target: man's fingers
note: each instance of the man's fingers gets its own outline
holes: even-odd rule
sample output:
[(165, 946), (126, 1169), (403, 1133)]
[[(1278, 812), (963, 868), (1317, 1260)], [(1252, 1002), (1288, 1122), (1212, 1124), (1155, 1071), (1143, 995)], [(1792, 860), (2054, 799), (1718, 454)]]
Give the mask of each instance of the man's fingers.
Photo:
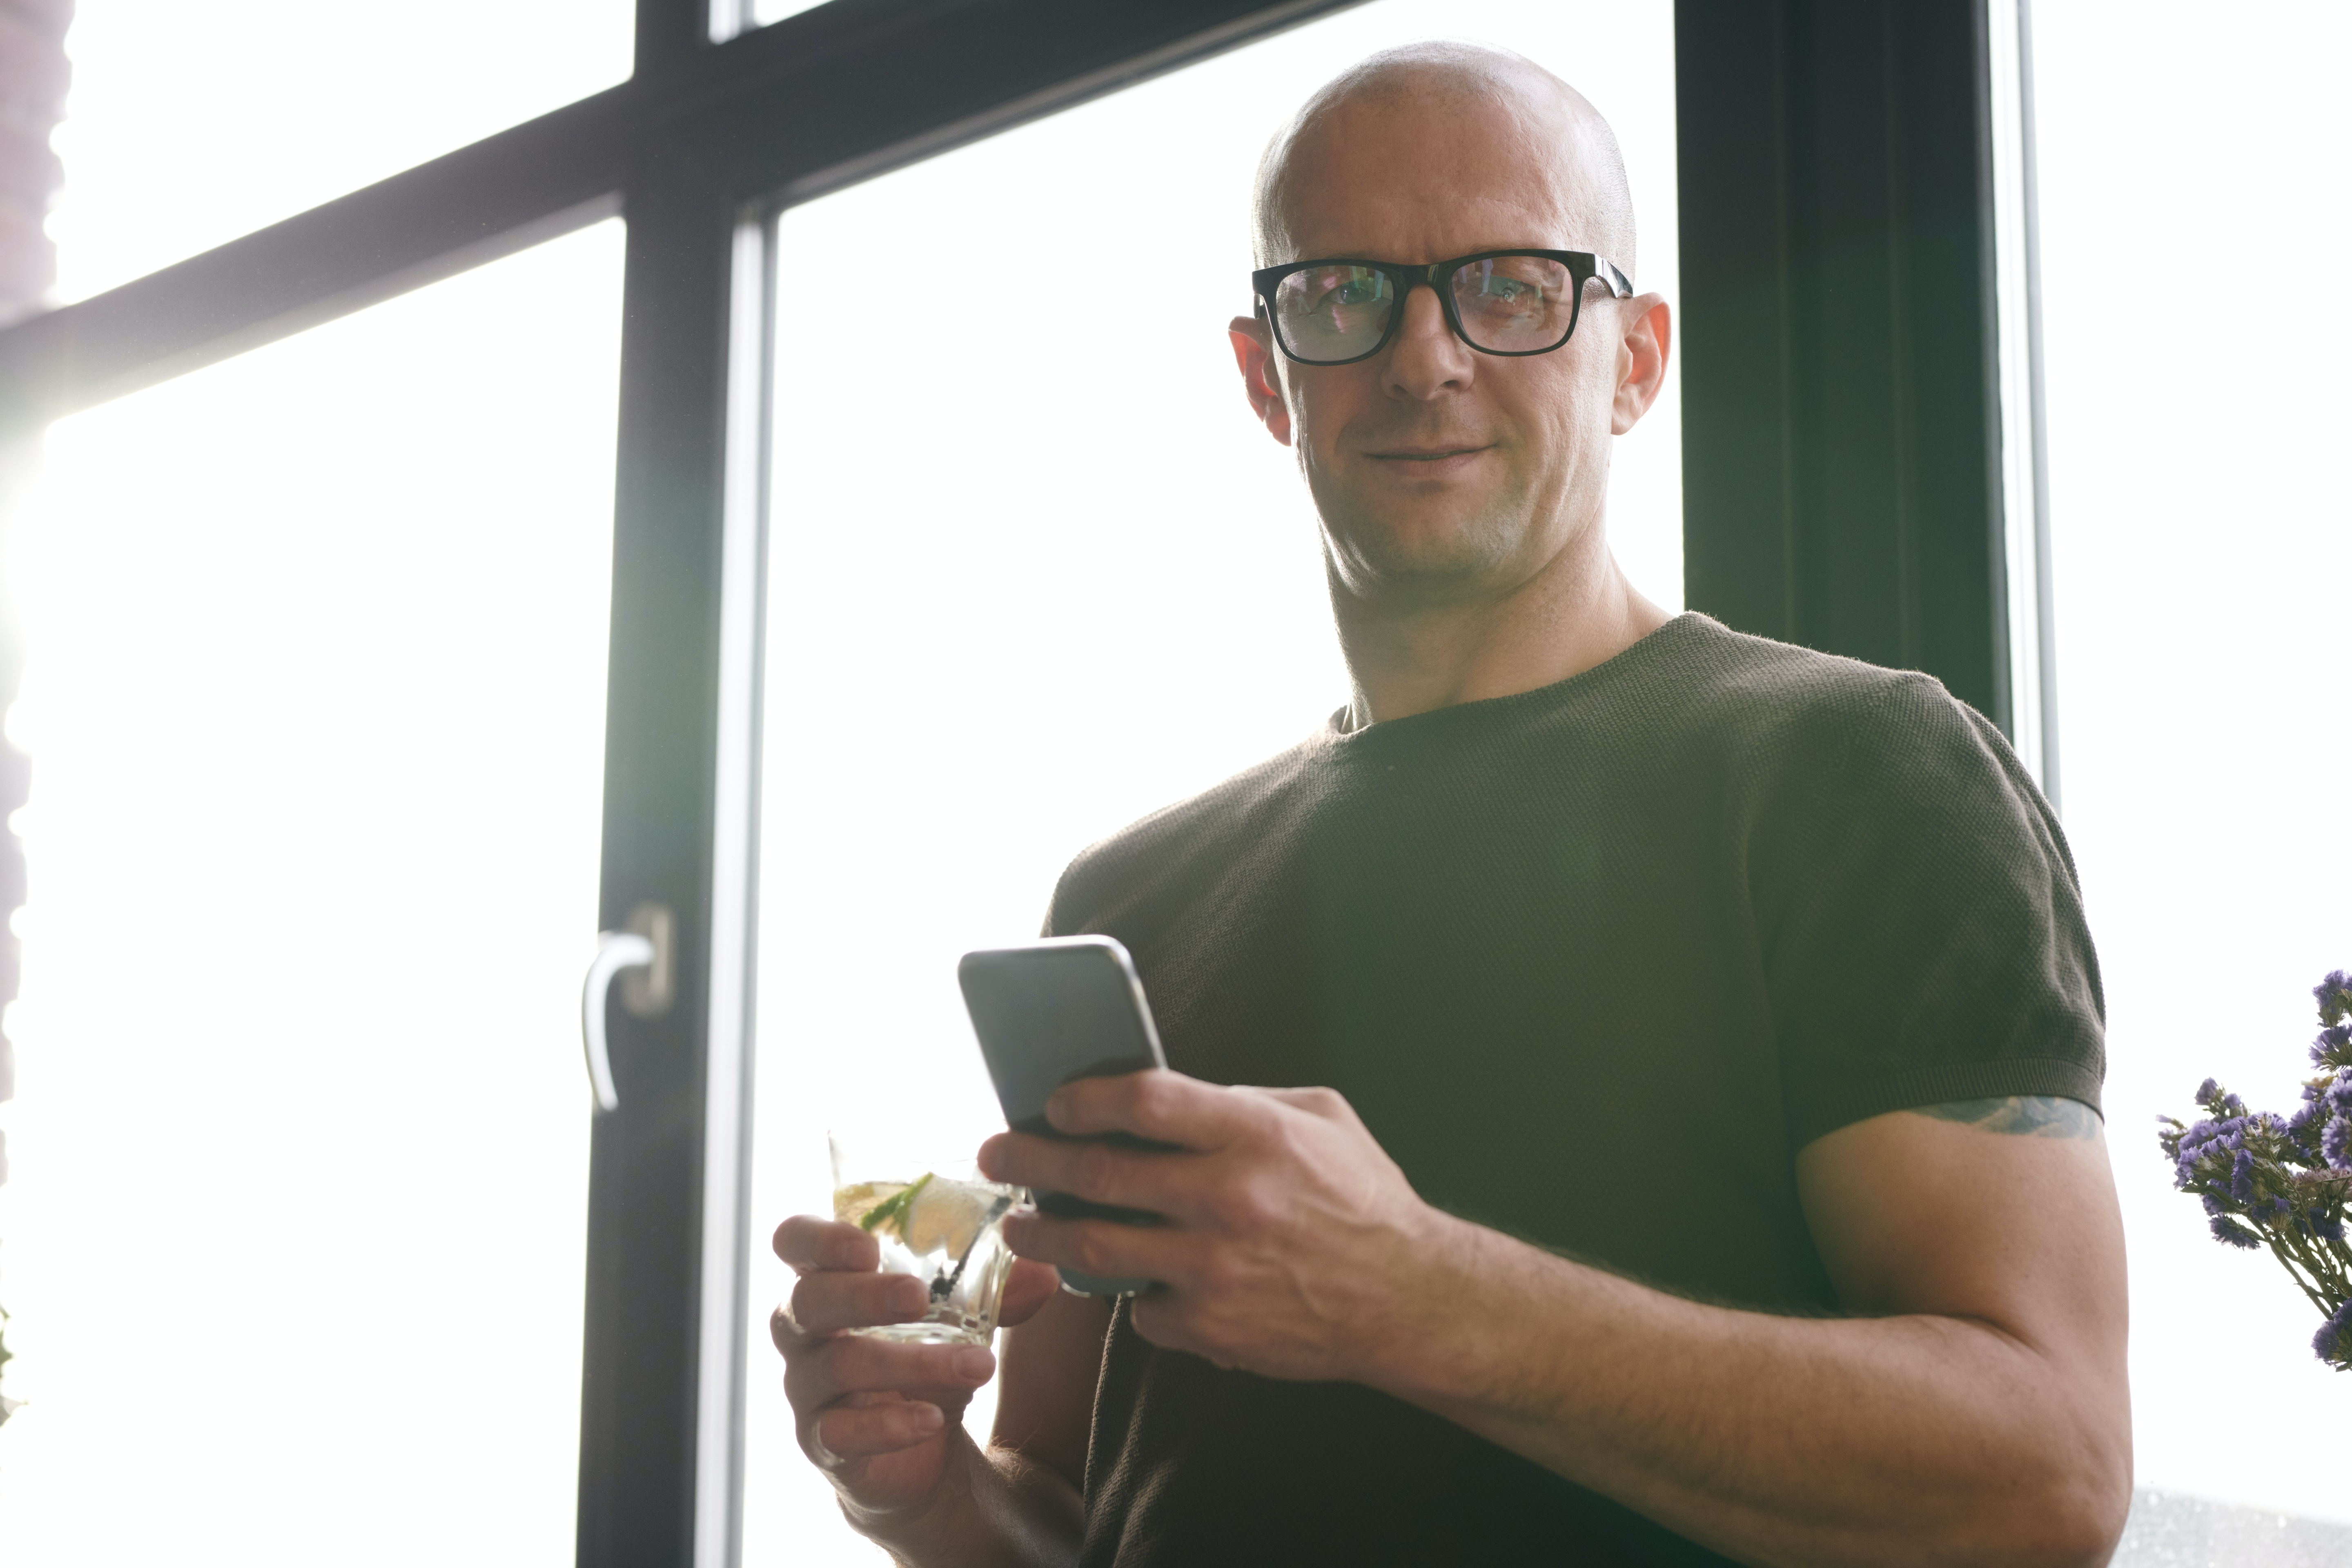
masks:
[(1102, 1278), (1142, 1278), (1171, 1283), (1190, 1278), (1189, 1259), (1196, 1247), (1197, 1237), (1180, 1228), (1134, 1226), (1102, 1220), (1067, 1220), (1034, 1213), (1015, 1213), (1003, 1221), (1007, 1245), (1021, 1257)]
[(1048, 1101), (1047, 1117), (1057, 1131), (1080, 1137), (1120, 1131), (1199, 1152), (1219, 1148), (1262, 1121), (1267, 1108), (1249, 1091), (1223, 1088), (1165, 1069), (1150, 1069), (1128, 1074), (1076, 1079), (1058, 1089)]
[(1328, 1088), (1312, 1087), (1308, 1088), (1252, 1088), (1245, 1092), (1269, 1098), (1286, 1106), (1307, 1112), (1327, 1121), (1349, 1121), (1356, 1120), (1352, 1108), (1341, 1094)]
[(1010, 1328), (1024, 1322), (1053, 1299), (1059, 1287), (1059, 1276), (1052, 1266), (1024, 1258), (1015, 1258), (1003, 1289), (998, 1317), (1000, 1325)]
[(801, 1344), (824, 1339), (843, 1330), (919, 1321), (929, 1311), (929, 1295), (923, 1280), (910, 1275), (876, 1272), (856, 1273), (819, 1271), (803, 1275), (788, 1300), (772, 1319), (772, 1334), (780, 1349), (790, 1354)]
[(993, 1374), (996, 1360), (991, 1352), (976, 1346), (916, 1344), (845, 1333), (789, 1359), (783, 1386), (795, 1409), (805, 1413), (822, 1410), (850, 1394), (875, 1394), (964, 1398)]
[(879, 1267), (879, 1248), (876, 1238), (857, 1226), (807, 1215), (797, 1215), (785, 1219), (773, 1234), (772, 1246), (777, 1257), (803, 1275), (815, 1270), (870, 1271)]
[(1010, 1132), (994, 1135), (981, 1147), (980, 1163), (983, 1174), (1006, 1184), (1069, 1194), (1096, 1202), (1154, 1212), (1168, 1212), (1161, 1205), (1182, 1194), (1185, 1178), (1173, 1165), (1188, 1158), (1184, 1153), (1139, 1151), (1094, 1140), (1058, 1140)]
[(944, 1413), (938, 1405), (919, 1401), (888, 1400), (857, 1406), (843, 1405), (825, 1411), (808, 1427), (816, 1441), (810, 1457), (830, 1469), (834, 1461), (856, 1460), (914, 1447), (934, 1436), (945, 1424)]
[(1232, 1370), (1234, 1364), (1218, 1356), (1189, 1331), (1181, 1299), (1163, 1292), (1154, 1292), (1133, 1298), (1130, 1307), (1132, 1327), (1146, 1342), (1160, 1348), (1200, 1355), (1223, 1370)]

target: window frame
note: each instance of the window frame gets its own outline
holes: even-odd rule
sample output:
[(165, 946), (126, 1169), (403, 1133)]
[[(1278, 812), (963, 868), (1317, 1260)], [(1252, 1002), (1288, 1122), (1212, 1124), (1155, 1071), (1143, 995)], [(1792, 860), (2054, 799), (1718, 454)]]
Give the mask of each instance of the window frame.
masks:
[(37, 440), (47, 422), (259, 346), (615, 215), (627, 220), (599, 925), (615, 931), (644, 900), (677, 911), (677, 999), (657, 1018), (612, 1013), (610, 1039), (620, 1106), (596, 1117), (592, 1138), (577, 1551), (583, 1568), (667, 1563), (724, 1568), (740, 1555), (748, 1133), (767, 375), (773, 217), (784, 207), (1336, 10), (1349, 0), (847, 0), (718, 41), (744, 19), (726, 0), (638, 0), (635, 68), (630, 80), (134, 281), (0, 331), (0, 447)]

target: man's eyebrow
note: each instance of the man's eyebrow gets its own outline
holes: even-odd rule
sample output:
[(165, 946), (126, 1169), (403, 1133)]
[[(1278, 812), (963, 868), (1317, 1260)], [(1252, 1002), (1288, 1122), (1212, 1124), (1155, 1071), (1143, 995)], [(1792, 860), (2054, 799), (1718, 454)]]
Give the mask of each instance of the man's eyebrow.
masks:
[(2103, 1124), (2097, 1113), (2081, 1101), (2060, 1096), (2012, 1096), (2002, 1098), (1969, 1099), (1909, 1108), (1914, 1113), (1946, 1121), (1974, 1125), (1992, 1132), (2047, 1138), (2085, 1140), (2096, 1135)]

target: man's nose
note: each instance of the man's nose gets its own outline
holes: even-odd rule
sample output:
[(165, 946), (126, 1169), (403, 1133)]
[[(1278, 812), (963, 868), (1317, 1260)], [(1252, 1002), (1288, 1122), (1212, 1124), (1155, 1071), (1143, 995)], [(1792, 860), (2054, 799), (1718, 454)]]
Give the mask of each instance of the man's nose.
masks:
[(1471, 350), (1452, 331), (1434, 286), (1417, 286), (1410, 289), (1401, 306), (1404, 315), (1386, 358), (1386, 381), (1395, 391), (1417, 399), (1427, 399), (1446, 391), (1466, 388), (1475, 372)]

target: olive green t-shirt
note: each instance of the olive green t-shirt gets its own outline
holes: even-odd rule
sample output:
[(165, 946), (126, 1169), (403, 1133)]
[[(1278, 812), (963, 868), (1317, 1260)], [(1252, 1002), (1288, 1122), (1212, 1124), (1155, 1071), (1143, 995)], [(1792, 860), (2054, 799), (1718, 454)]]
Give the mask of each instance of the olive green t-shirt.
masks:
[[(1934, 681), (1734, 633), (1685, 614), (1606, 663), (1553, 686), (1343, 731), (1338, 720), (1299, 745), (1083, 852), (1056, 888), (1048, 931), (1116, 935), (1136, 958), (1172, 1068), (1216, 1082), (1336, 1088), (1427, 1201), (1457, 1215), (1677, 1293), (1777, 1312), (1838, 1309), (1800, 1207), (1792, 1163), (1801, 1146), (1844, 1124), (1902, 1108), (1981, 1097), (2055, 1094), (2098, 1105), (2104, 1005), (2073, 865), (2056, 819), (1994, 727)], [(1087, 1462), (1084, 1562), (1097, 1568), (1321, 1562), (1678, 1563), (1726, 1561), (1454, 1426), (1360, 1385), (1274, 1382), (1149, 1345), (1119, 1308), (1107, 1341)]]

